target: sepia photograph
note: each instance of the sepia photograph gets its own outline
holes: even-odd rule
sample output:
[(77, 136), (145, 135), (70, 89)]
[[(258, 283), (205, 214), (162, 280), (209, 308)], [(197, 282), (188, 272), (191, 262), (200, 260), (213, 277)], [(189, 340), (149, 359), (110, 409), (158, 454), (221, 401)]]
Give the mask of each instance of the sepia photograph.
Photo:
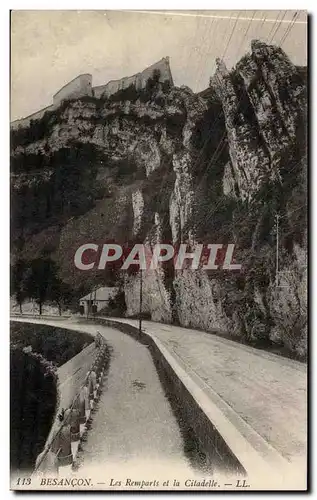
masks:
[(308, 16), (305, 10), (12, 10), (10, 16), (10, 489), (21, 491), (140, 491), (191, 492), (308, 491), (308, 407), (307, 403), (308, 321), (307, 303), (308, 201), (307, 129), (308, 73)]

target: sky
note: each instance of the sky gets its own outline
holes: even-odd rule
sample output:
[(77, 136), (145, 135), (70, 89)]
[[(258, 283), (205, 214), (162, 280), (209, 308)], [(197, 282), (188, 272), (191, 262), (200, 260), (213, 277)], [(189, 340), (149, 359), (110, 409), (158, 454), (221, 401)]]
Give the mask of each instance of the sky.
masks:
[(307, 65), (307, 19), (305, 11), (178, 11), (174, 12), (160, 11), (60, 11), (26, 11), (18, 10), (11, 13), (11, 120), (24, 117), (52, 103), (52, 97), (61, 87), (81, 73), (92, 73), (94, 86), (105, 84), (110, 80), (135, 74), (163, 57), (169, 56), (175, 86), (187, 85), (195, 92), (205, 89), (208, 85), (210, 76), (214, 74), (216, 57), (222, 57), (229, 69), (250, 49), (251, 40), (258, 39), (281, 46), (296, 65)]

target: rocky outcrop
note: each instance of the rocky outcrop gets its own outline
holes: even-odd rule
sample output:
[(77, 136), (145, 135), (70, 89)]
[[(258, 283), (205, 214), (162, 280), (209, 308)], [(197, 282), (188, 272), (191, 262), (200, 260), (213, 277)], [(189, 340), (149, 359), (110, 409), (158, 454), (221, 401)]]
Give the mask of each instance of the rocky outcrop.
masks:
[(298, 70), (289, 60), (282, 49), (254, 41), (252, 45), (252, 53), (245, 56), (237, 65), (234, 71), (228, 72), (222, 61), (217, 60), (217, 70), (212, 82), (222, 100), (228, 134), (229, 148), (233, 171), (233, 181), (237, 182), (241, 197), (250, 201), (268, 179), (275, 181), (280, 181), (280, 164), (283, 157), (293, 147), (297, 140), (298, 127), (303, 124), (303, 111), (305, 107), (305, 86)]

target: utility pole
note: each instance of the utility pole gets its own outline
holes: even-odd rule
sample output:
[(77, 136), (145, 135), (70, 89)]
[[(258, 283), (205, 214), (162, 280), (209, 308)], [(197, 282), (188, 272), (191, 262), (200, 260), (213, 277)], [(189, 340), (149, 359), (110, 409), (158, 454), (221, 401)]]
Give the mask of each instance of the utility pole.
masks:
[(140, 266), (140, 300), (139, 317), (139, 332), (140, 336), (142, 332), (142, 308), (143, 290), (143, 280), (142, 273), (142, 269)]
[(93, 300), (93, 294), (95, 290), (94, 287), (91, 289), (90, 296), (90, 297), (87, 304), (87, 320), (89, 317), (89, 313), (92, 312), (93, 308), (92, 306)]
[(90, 297), (88, 301), (87, 302), (87, 319), (89, 318), (90, 306), (92, 299), (92, 290), (91, 290), (90, 294), (89, 298)]
[(275, 215), (276, 234), (276, 276), (275, 280), (276, 286), (277, 288), (279, 284), (279, 241), (279, 221), (280, 215), (278, 214)]

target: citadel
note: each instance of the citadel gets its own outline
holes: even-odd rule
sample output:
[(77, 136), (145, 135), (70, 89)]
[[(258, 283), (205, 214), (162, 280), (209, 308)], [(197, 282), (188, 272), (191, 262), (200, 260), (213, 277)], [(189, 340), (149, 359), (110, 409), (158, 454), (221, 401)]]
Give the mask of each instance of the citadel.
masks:
[(114, 94), (120, 90), (127, 88), (131, 85), (135, 86), (137, 91), (145, 88), (147, 82), (155, 70), (158, 70), (160, 75), (159, 82), (169, 81), (173, 86), (173, 80), (169, 62), (169, 57), (164, 57), (159, 61), (148, 67), (143, 71), (128, 77), (124, 77), (117, 80), (112, 80), (103, 85), (93, 87), (92, 74), (81, 74), (62, 87), (53, 97), (53, 103), (46, 107), (24, 118), (11, 122), (11, 128), (15, 129), (29, 126), (31, 121), (41, 119), (46, 112), (58, 108), (62, 101), (71, 99), (75, 99), (86, 96), (98, 98), (106, 98)]

